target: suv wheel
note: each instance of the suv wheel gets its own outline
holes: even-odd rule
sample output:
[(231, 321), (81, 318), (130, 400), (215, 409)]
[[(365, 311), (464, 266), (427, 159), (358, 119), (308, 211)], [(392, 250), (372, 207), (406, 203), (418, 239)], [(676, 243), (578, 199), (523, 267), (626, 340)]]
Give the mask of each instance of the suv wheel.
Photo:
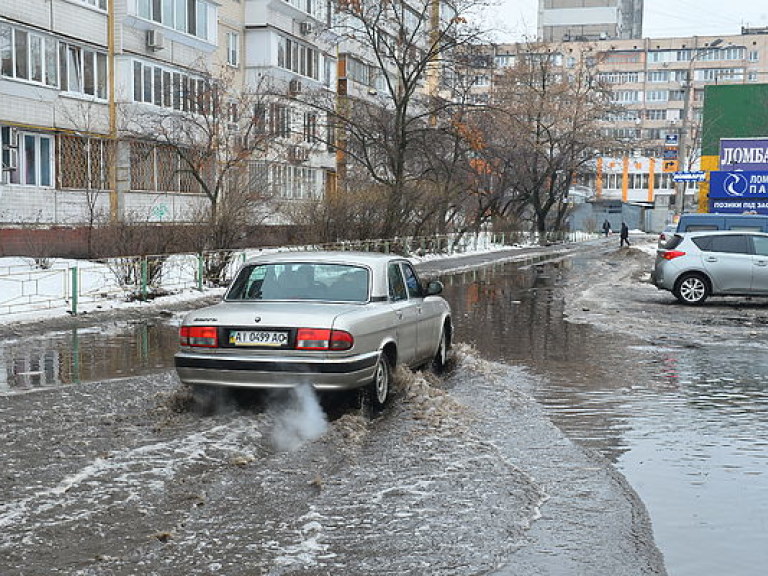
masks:
[(690, 273), (682, 276), (678, 281), (673, 292), (676, 297), (681, 303), (686, 304), (694, 305), (703, 303), (709, 295), (709, 285), (705, 277), (696, 273)]

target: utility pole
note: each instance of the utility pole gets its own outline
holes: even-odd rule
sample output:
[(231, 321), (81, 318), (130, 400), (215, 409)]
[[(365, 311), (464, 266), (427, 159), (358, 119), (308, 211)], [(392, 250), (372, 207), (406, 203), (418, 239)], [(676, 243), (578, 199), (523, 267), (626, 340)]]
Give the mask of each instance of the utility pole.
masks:
[[(689, 137), (690, 133), (690, 102), (695, 93), (694, 87), (694, 64), (700, 55), (720, 45), (724, 41), (719, 38), (702, 47), (694, 46), (691, 50), (691, 54), (683, 96), (683, 106), (681, 128), (678, 144), (678, 171), (690, 171)], [(684, 181), (675, 182), (675, 221), (684, 211), (685, 193), (688, 182)]]

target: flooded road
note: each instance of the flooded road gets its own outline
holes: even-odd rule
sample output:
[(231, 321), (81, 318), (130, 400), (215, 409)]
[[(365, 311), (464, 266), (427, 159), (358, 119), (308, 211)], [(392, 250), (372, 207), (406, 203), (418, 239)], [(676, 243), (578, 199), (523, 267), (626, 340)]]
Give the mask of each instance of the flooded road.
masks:
[(754, 575), (758, 566), (768, 565), (768, 357), (763, 342), (693, 346), (675, 346), (674, 335), (660, 335), (656, 344), (594, 329), (589, 325), (565, 322), (561, 287), (570, 275), (580, 275), (580, 260), (572, 260), (522, 269), (504, 267), (462, 275), (448, 282), (447, 296), (453, 304), (458, 333), (488, 358), (526, 366), (542, 376), (531, 393), (546, 406), (554, 422), (578, 443), (596, 450), (612, 460), (648, 506), (656, 539), (670, 574), (680, 576), (708, 574)]
[[(583, 262), (579, 258), (525, 267), (502, 265), (443, 277), (453, 310), (458, 340), (474, 347), (478, 356), (527, 369), (517, 377), (570, 439), (609, 458), (625, 476), (649, 509), (657, 542), (671, 575), (715, 574), (746, 575), (768, 562), (768, 418), (768, 362), (759, 346), (681, 346), (662, 334), (657, 342), (607, 333), (587, 325), (567, 322), (562, 290), (569, 277), (580, 274)], [(526, 433), (508, 422), (511, 414), (493, 403), (511, 393), (488, 383), (481, 408), (468, 375), (462, 372), (450, 393), (468, 399), (490, 419), (486, 434), (509, 428), (514, 436), (457, 438), (454, 433), (426, 437), (426, 449), (372, 451), (359, 449), (380, 436), (402, 449), (400, 433), (390, 417), (370, 428), (346, 417), (332, 426), (329, 446), (341, 456), (318, 450), (309, 467), (297, 465), (292, 455), (273, 455), (261, 423), (254, 430), (248, 423), (255, 416), (216, 417), (204, 431), (193, 432), (195, 421), (185, 416), (181, 422), (190, 437), (171, 446), (137, 447), (155, 467), (155, 472), (137, 470), (132, 478), (160, 486), (164, 477), (188, 474), (187, 466), (206, 468), (206, 461), (224, 465), (226, 482), (238, 485), (241, 466), (268, 457), (272, 464), (248, 480), (274, 494), (286, 470), (298, 470), (290, 485), (298, 491), (297, 500), (323, 485), (326, 489), (294, 524), (280, 524), (277, 509), (256, 541), (268, 543), (272, 530), (274, 551), (264, 553), (264, 566), (285, 563), (274, 574), (286, 573), (308, 558), (319, 567), (332, 567), (346, 548), (352, 566), (365, 571), (369, 556), (333, 538), (346, 532), (343, 522), (356, 522), (364, 537), (378, 547), (374, 524), (393, 535), (417, 533), (409, 552), (424, 563), (437, 562), (429, 551), (430, 527), (449, 527), (467, 541), (437, 565), (453, 575), (479, 567), (504, 569), (501, 559), (525, 549), (521, 539), (541, 503), (549, 498), (547, 487), (530, 481), (511, 462), (510, 457), (540, 460), (537, 454), (519, 454), (514, 442)], [(64, 385), (125, 376), (150, 375), (171, 366), (179, 317), (170, 315), (148, 323), (117, 324), (50, 335), (45, 346), (28, 337), (0, 343), (0, 396), (48, 388), (77, 389)], [(247, 515), (225, 496), (214, 506), (193, 484), (174, 496), (192, 503), (197, 528), (215, 539), (231, 530), (214, 517), (213, 510), (237, 517)], [(489, 476), (510, 474), (517, 481), (475, 486), (445, 512), (429, 497), (438, 486), (472, 484), (468, 470), (485, 468)], [(183, 566), (194, 542), (179, 539), (185, 519), (175, 518), (174, 546), (143, 556), (150, 567), (169, 562)], [(90, 472), (131, 479), (133, 451), (112, 455)], [(501, 529), (497, 520), (502, 511), (489, 504), (502, 493), (512, 494), (522, 513)], [(516, 559), (519, 566), (542, 567), (549, 562), (562, 569), (563, 556), (547, 550)], [(356, 462), (352, 481), (329, 472), (351, 453)], [(468, 524), (468, 533), (460, 529), (460, 509), (479, 509), (489, 511)], [(502, 531), (511, 530), (508, 546), (500, 552), (479, 544), (489, 538), (499, 540)], [(588, 477), (572, 478), (574, 505), (588, 489)], [(160, 466), (170, 451), (194, 456), (190, 462)], [(419, 568), (405, 561), (390, 565), (391, 573), (410, 573)], [(84, 570), (82, 574), (106, 574), (123, 560)], [(376, 506), (396, 495), (396, 507), (379, 517)], [(567, 511), (568, 497), (547, 504)], [(283, 533), (300, 535), (296, 543), (280, 538)], [(265, 413), (256, 418), (266, 426), (274, 416)], [(264, 495), (248, 494), (270, 510)], [(428, 465), (407, 472), (413, 460)], [(449, 455), (465, 451), (467, 456), (458, 462)], [(145, 514), (156, 521), (157, 515), (149, 504)], [(377, 457), (390, 462), (382, 474)], [(554, 483), (564, 470), (548, 473)], [(197, 509), (203, 502), (211, 508), (208, 512)], [(422, 520), (408, 508), (421, 509)], [(243, 549), (233, 549), (232, 563)], [(537, 474), (546, 479), (547, 470), (537, 469)], [(165, 534), (160, 521), (156, 534)]]

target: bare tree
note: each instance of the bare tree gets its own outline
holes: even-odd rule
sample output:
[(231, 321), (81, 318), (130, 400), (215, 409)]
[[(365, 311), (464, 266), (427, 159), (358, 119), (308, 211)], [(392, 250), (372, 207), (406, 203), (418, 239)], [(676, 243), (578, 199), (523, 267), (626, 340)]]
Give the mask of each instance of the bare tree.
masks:
[(153, 106), (151, 110), (137, 106), (126, 123), (126, 132), (135, 139), (145, 143), (142, 154), (153, 154), (159, 158), (154, 162), (165, 170), (164, 184), (186, 192), (198, 192), (208, 201), (203, 208), (193, 206), (188, 216), (192, 221), (204, 224), (203, 249), (220, 249), (232, 246), (235, 239), (242, 235), (244, 228), (264, 219), (269, 192), (258, 166), (266, 159), (279, 155), (282, 149), (269, 131), (266, 110), (276, 95), (265, 78), (259, 85), (245, 89), (238, 85), (232, 72), (222, 67), (217, 74), (207, 73), (184, 82), (183, 89), (170, 108)]
[(432, 200), (439, 189), (434, 184), (434, 162), (425, 156), (425, 143), (438, 136), (437, 127), (442, 111), (453, 103), (441, 97), (449, 73), (451, 53), (459, 46), (479, 38), (480, 32), (466, 15), (482, 2), (467, 0), (449, 3), (432, 0), (413, 0), (406, 2), (367, 2), (356, 0), (336, 0), (335, 5), (338, 17), (332, 31), (339, 37), (339, 51), (344, 75), (340, 77), (336, 100), (314, 104), (323, 107), (335, 129), (338, 158), (339, 194), (349, 193), (351, 183), (369, 179), (372, 188), (384, 193), (384, 213), (370, 232), (382, 237), (408, 233), (423, 227), (426, 215), (433, 210)]
[(109, 137), (108, 128), (105, 122), (104, 105), (90, 100), (66, 100), (57, 104), (57, 112), (61, 123), (69, 129), (58, 135), (57, 150), (57, 187), (82, 195), (84, 211), (83, 218), (86, 228), (87, 256), (94, 257), (94, 232), (97, 226), (107, 222), (109, 218), (109, 195), (115, 162), (114, 141)]
[(487, 138), (489, 143), (485, 156), (504, 173), (505, 188), (501, 211), (530, 212), (541, 241), (545, 240), (547, 231), (562, 229), (567, 211), (567, 195), (578, 174), (591, 166), (599, 149), (605, 146), (606, 140), (600, 130), (600, 121), (616, 108), (610, 101), (608, 89), (595, 80), (585, 58), (566, 69), (559, 62), (557, 53), (539, 49), (532, 44), (519, 54), (515, 67), (505, 70), (497, 80), (493, 96), (495, 108)]

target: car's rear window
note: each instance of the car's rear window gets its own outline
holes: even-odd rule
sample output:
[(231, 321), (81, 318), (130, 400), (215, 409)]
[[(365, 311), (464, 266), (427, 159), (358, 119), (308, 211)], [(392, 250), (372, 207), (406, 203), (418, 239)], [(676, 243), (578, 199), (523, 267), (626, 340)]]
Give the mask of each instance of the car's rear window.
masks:
[(366, 302), (369, 296), (369, 270), (359, 266), (319, 263), (296, 263), (255, 264), (243, 267), (224, 298), (229, 301), (236, 300), (313, 300), (351, 302)]
[(664, 249), (674, 249), (680, 244), (683, 239), (683, 237), (679, 235), (675, 234), (664, 244)]
[(690, 224), (685, 227), (685, 232), (706, 231), (715, 231), (719, 230), (718, 226), (714, 224)]

